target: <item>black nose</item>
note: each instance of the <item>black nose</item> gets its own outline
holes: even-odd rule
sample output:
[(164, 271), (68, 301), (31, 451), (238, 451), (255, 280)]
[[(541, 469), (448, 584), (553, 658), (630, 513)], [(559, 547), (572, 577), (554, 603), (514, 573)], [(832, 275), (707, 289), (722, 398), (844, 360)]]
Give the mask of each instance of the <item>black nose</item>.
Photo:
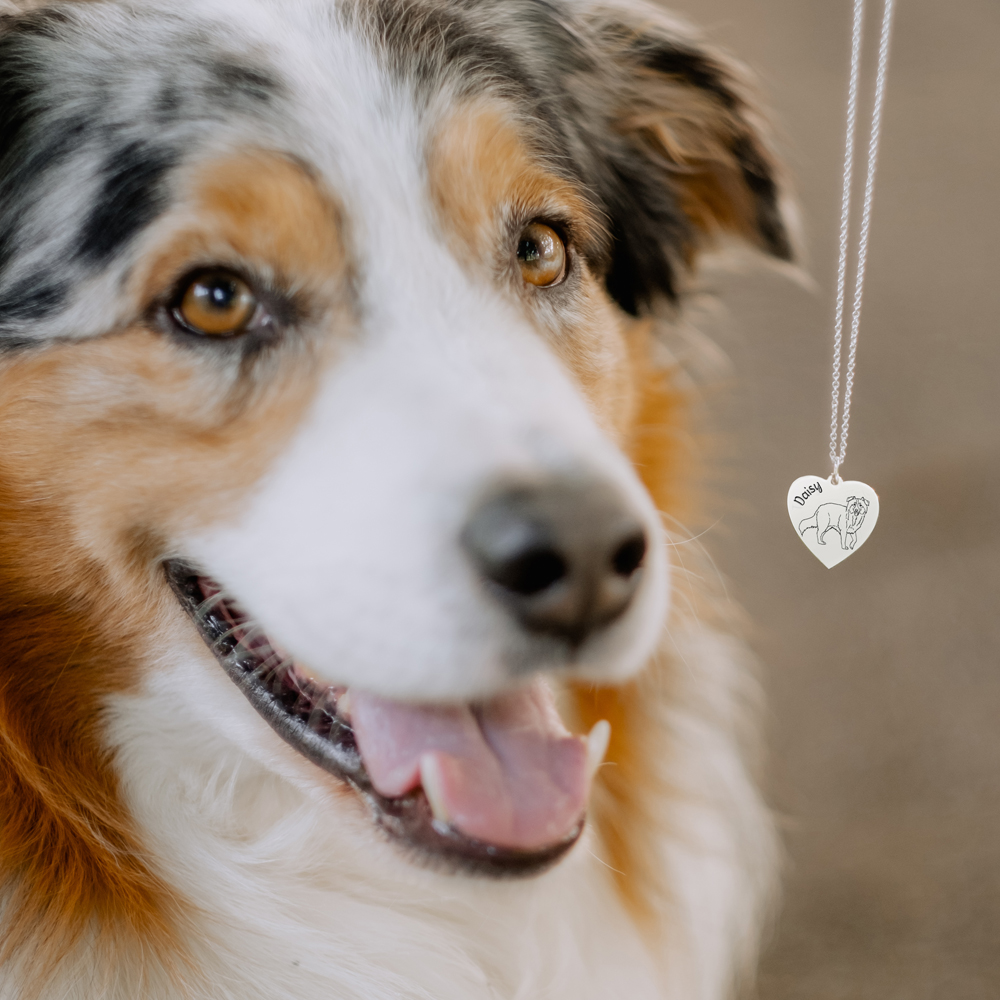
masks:
[(639, 584), (648, 541), (642, 526), (611, 486), (590, 480), (558, 479), (540, 485), (512, 487), (486, 500), (474, 513), (463, 534), (463, 542), (474, 563), (496, 597), (502, 601), (527, 631), (558, 636), (577, 646), (593, 632), (611, 623), (626, 610)]

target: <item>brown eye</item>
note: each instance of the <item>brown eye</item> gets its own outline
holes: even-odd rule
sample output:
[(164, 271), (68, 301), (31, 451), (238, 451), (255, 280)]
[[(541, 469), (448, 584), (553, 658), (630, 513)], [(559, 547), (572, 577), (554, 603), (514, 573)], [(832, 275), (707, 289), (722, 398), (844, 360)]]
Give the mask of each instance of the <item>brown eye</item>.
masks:
[(556, 283), (564, 276), (566, 267), (566, 248), (561, 238), (551, 227), (539, 222), (533, 222), (525, 228), (520, 237), (517, 250), (517, 257), (524, 280), (530, 284), (541, 287), (550, 286)]
[(239, 334), (252, 319), (257, 309), (258, 301), (246, 282), (231, 273), (217, 271), (201, 273), (186, 286), (175, 309), (176, 318), (186, 327), (199, 334), (224, 337)]

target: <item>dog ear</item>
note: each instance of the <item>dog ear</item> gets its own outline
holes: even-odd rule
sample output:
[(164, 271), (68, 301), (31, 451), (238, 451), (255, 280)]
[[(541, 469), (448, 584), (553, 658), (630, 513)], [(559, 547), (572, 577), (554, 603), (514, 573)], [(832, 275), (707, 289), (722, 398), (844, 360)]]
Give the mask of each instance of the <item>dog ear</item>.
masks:
[(626, 312), (637, 314), (659, 297), (677, 298), (679, 277), (691, 268), (698, 251), (725, 232), (735, 234), (777, 259), (792, 260), (792, 246), (782, 207), (782, 180), (743, 71), (735, 62), (701, 44), (691, 32), (655, 8), (632, 4), (592, 8), (585, 18), (598, 56), (599, 88), (583, 111), (588, 124), (593, 184), (609, 218), (613, 245), (606, 281), (608, 290)]

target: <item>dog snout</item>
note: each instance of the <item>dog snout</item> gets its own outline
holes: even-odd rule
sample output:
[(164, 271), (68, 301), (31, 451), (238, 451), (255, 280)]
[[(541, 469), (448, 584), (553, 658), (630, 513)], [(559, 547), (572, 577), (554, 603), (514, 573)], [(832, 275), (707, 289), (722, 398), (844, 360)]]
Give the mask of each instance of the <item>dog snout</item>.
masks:
[(620, 617), (627, 609), (639, 587), (649, 540), (644, 525), (614, 488), (600, 481), (565, 477), (538, 484), (508, 486), (493, 493), (475, 509), (463, 533), (462, 543), (489, 592), (528, 633), (559, 637), (575, 648)]

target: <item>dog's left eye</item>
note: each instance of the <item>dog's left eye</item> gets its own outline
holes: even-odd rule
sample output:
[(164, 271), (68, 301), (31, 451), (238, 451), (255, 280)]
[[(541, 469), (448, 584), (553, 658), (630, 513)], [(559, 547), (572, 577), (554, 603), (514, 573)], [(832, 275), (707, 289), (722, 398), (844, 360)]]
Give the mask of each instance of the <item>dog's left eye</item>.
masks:
[(516, 255), (519, 263), (522, 276), (527, 283), (541, 287), (556, 285), (566, 273), (567, 256), (565, 244), (557, 232), (549, 226), (537, 221), (527, 226), (520, 236)]
[(211, 337), (227, 337), (236, 335), (244, 331), (253, 319), (259, 308), (258, 299), (245, 281), (232, 273), (221, 271), (209, 271), (197, 275), (188, 282), (182, 290), (173, 311), (175, 319), (184, 327), (192, 332)]

